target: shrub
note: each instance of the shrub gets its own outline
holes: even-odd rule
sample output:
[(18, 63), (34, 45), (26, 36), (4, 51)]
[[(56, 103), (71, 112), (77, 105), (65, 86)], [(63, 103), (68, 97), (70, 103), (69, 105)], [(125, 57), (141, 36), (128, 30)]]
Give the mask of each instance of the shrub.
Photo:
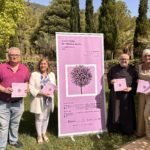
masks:
[(6, 57), (6, 50), (1, 50), (0, 48), (0, 59), (5, 59)]

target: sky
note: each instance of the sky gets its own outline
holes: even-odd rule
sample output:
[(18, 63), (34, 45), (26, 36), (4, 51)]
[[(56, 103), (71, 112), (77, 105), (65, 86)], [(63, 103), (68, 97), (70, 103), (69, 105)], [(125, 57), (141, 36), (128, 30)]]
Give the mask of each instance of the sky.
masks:
[[(131, 13), (131, 16), (138, 16), (138, 8), (140, 0), (122, 0), (125, 1), (126, 4)], [(49, 5), (51, 0), (30, 0), (30, 2), (33, 2), (47, 6), (48, 5)], [(94, 10), (95, 11), (99, 8), (101, 4), (101, 0), (93, 0)], [(79, 0), (80, 2), (80, 9), (84, 9), (85, 7), (85, 1), (87, 0)], [(148, 8), (149, 6), (148, 13), (148, 17), (150, 17), (150, 0), (148, 0)]]

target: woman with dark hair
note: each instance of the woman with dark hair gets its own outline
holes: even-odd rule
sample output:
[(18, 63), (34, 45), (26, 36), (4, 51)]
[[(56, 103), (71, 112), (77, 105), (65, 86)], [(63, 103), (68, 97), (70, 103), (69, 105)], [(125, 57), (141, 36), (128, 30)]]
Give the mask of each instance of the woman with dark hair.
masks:
[(55, 82), (55, 76), (53, 72), (51, 72), (50, 67), (48, 60), (49, 59), (44, 58), (40, 60), (38, 64), (37, 71), (33, 72), (31, 75), (30, 81), (29, 82), (29, 86), (31, 95), (30, 102), (30, 112), (35, 113), (35, 124), (37, 135), (37, 141), (40, 145), (41, 144), (45, 141), (45, 142), (49, 142), (49, 140), (46, 134), (48, 123), (49, 121), (50, 111), (53, 112), (54, 108), (54, 96), (50, 96), (49, 93), (45, 92), (42, 91), (43, 87), (49, 82), (53, 84), (53, 85), (57, 84)]

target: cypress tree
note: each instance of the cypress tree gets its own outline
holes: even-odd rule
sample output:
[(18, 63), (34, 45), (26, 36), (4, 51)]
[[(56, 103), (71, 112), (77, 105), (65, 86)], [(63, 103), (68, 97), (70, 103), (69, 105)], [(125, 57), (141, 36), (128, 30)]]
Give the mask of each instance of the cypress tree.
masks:
[(94, 32), (95, 32), (94, 22), (93, 9), (93, 0), (86, 0), (86, 10), (85, 14), (86, 18), (85, 17), (86, 24), (85, 31), (89, 33)]
[(71, 5), (70, 14), (70, 22), (71, 32), (80, 32), (80, 14), (79, 10), (80, 12), (79, 7), (79, 0), (70, 0)]
[(105, 50), (111, 50), (112, 54), (112, 59), (113, 59), (116, 52), (117, 43), (118, 39), (118, 30), (116, 18), (115, 1), (116, 0), (102, 0), (102, 4), (100, 8), (99, 23), (99, 32), (104, 34), (104, 44)]
[[(136, 26), (134, 36), (134, 47), (137, 49), (143, 48), (144, 44), (142, 44), (145, 38), (146, 39), (148, 35), (148, 23), (147, 14), (148, 4), (148, 0), (140, 0), (139, 8), (138, 13), (139, 11), (139, 15), (136, 20)], [(136, 55), (138, 55), (141, 53), (138, 51), (139, 54)]]

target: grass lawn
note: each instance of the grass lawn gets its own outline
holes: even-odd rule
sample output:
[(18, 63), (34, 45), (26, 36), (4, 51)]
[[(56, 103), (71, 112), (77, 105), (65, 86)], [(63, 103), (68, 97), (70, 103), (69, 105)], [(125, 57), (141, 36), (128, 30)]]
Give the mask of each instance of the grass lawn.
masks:
[[(100, 135), (101, 139), (98, 139), (96, 135), (91, 135), (93, 134), (80, 136), (75, 136), (75, 142), (72, 141), (70, 137), (64, 138), (58, 138), (58, 129), (57, 110), (57, 104), (56, 104), (54, 113), (52, 114), (51, 115), (47, 134), (50, 138), (50, 142), (45, 144), (39, 145), (37, 144), (36, 139), (36, 134), (34, 122), (34, 114), (29, 113), (29, 100), (27, 97), (25, 100), (25, 111), (22, 118), (20, 126), (19, 135), (20, 140), (22, 141), (24, 145), (23, 150), (113, 150), (118, 148), (122, 145), (131, 141), (135, 140), (137, 138), (134, 136), (130, 137), (128, 136), (124, 136), (117, 134), (112, 134), (104, 133)], [(16, 150), (12, 146), (8, 145), (7, 150)], [(106, 90), (106, 98), (108, 94), (108, 90)], [(57, 96), (55, 100), (57, 101)]]

